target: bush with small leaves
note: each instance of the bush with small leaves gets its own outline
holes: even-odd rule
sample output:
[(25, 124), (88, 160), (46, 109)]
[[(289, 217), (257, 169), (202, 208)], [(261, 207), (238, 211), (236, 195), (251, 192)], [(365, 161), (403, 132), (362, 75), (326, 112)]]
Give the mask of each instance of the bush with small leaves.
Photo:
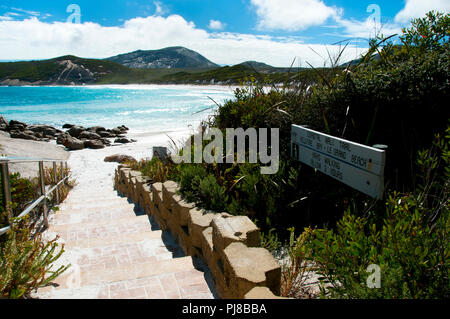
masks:
[(57, 238), (48, 242), (44, 242), (40, 233), (32, 235), (31, 225), (25, 219), (17, 223), (13, 223), (11, 229), (5, 234), (0, 237), (0, 295), (13, 299), (23, 298), (35, 289), (47, 285), (60, 275), (67, 270), (70, 265), (61, 267), (54, 269), (51, 265), (64, 253), (64, 246), (60, 247), (56, 240)]

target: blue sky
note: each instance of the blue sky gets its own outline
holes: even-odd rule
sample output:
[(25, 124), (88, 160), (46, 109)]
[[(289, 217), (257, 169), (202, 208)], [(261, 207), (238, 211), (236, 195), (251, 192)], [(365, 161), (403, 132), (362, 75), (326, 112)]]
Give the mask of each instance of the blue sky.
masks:
[[(129, 0), (125, 1), (111, 0), (32, 1), (18, 0), (0, 0), (0, 59), (8, 60), (49, 58), (65, 54), (94, 58), (102, 58), (139, 49), (157, 49), (168, 46), (183, 45), (199, 52), (216, 63), (233, 64), (249, 60), (256, 60), (279, 66), (288, 66), (296, 56), (297, 63), (303, 65), (307, 61), (315, 66), (325, 62), (327, 51), (339, 50), (333, 43), (352, 38), (348, 58), (353, 58), (366, 48), (368, 38), (378, 32), (389, 34), (400, 32), (401, 28), (407, 26), (411, 18), (423, 16), (425, 12), (434, 9), (449, 12), (450, 0), (408, 0), (404, 1), (372, 0), (368, 1), (332, 0), (183, 0)], [(67, 20), (73, 12), (66, 12), (69, 4), (76, 4), (80, 9), (80, 20), (72, 19), (70, 24)]]

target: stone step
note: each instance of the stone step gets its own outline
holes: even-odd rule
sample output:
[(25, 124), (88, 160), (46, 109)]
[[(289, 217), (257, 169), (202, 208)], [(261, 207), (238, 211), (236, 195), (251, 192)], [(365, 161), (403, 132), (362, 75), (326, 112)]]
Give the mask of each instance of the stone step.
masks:
[(74, 284), (71, 288), (51, 287), (39, 288), (39, 298), (44, 299), (181, 299), (212, 299), (213, 295), (206, 282), (203, 273), (194, 269), (189, 269), (170, 274), (162, 274), (145, 277), (137, 279), (132, 279), (81, 286), (73, 279)]
[(67, 210), (59, 211), (49, 217), (50, 224), (55, 225), (77, 224), (81, 223), (86, 224), (106, 222), (107, 223), (112, 222), (113, 220), (126, 218), (129, 217), (136, 217), (136, 213), (134, 212), (132, 208), (120, 208), (112, 210), (113, 209), (95, 211), (87, 210)]
[(66, 201), (77, 200), (93, 201), (101, 197), (108, 198), (106, 199), (122, 198), (126, 199), (126, 197), (120, 196), (119, 196), (117, 192), (101, 190), (100, 190), (94, 188), (95, 190), (95, 193), (88, 194), (84, 193), (76, 193), (70, 192), (67, 198), (66, 197)]
[(58, 284), (60, 288), (69, 288), (74, 282), (81, 287), (83, 286), (103, 284), (128, 280), (134, 280), (142, 278), (164, 274), (169, 274), (187, 271), (195, 269), (192, 261), (192, 257), (188, 256), (186, 257), (136, 264), (125, 264), (115, 268), (109, 269), (100, 268), (96, 269), (92, 268), (86, 269), (74, 267), (72, 271), (62, 275), (55, 280), (54, 282)]
[(97, 200), (89, 201), (68, 201), (60, 205), (60, 210), (67, 209), (105, 209), (114, 207), (118, 206), (127, 207), (133, 207), (135, 204), (128, 202), (127, 198), (122, 198), (118, 197), (113, 199), (104, 199), (100, 196)]
[(50, 231), (56, 232), (65, 231), (78, 231), (89, 230), (93, 228), (103, 227), (107, 226), (107, 227), (119, 225), (122, 225), (124, 228), (133, 224), (147, 224), (150, 228), (150, 222), (147, 215), (141, 216), (134, 216), (122, 218), (114, 219), (107, 221), (106, 220), (88, 224), (84, 223), (80, 223), (57, 225), (50, 225)]
[(126, 266), (153, 263), (163, 260), (172, 259), (172, 254), (165, 245), (160, 237), (137, 242), (124, 242), (112, 244), (107, 244), (100, 246), (88, 248), (72, 247), (71, 254), (70, 263), (79, 267), (82, 272), (104, 270), (111, 270)]
[(84, 240), (117, 236), (118, 237), (122, 235), (127, 234), (147, 231), (151, 231), (151, 226), (147, 216), (140, 216), (124, 219), (118, 219), (113, 222), (107, 223), (85, 224), (50, 225), (49, 231), (56, 233), (66, 242)]
[(73, 241), (66, 241), (65, 246), (66, 250), (78, 248), (94, 248), (123, 243), (132, 242), (132, 243), (147, 240), (161, 239), (162, 235), (162, 230), (157, 230), (153, 231), (149, 228), (145, 231), (121, 234), (118, 236), (102, 237), (89, 239), (85, 239)]
[(131, 212), (133, 212), (136, 206), (134, 203), (122, 202), (117, 203), (101, 204), (104, 206), (93, 205), (89, 207), (78, 208), (74, 208), (70, 205), (63, 205), (59, 206), (59, 210), (55, 213), (60, 214), (83, 214), (98, 213), (106, 211), (112, 211), (128, 210)]

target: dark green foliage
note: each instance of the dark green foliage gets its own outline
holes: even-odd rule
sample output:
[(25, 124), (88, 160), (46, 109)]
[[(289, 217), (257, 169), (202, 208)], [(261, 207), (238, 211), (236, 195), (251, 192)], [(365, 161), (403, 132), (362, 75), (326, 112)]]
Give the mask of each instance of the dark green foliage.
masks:
[(184, 165), (180, 165), (179, 170), (179, 174), (178, 181), (179, 179), (180, 192), (183, 194), (192, 202), (195, 197), (196, 196), (192, 193), (194, 189), (198, 189), (200, 181), (206, 178), (207, 174), (206, 170), (202, 166), (198, 165), (192, 165), (186, 164)]
[[(386, 179), (390, 187), (407, 191), (413, 184), (411, 178), (414, 174), (413, 165), (416, 152), (430, 145), (435, 134), (445, 130), (449, 113), (447, 105), (450, 97), (450, 53), (448, 49), (449, 15), (436, 15), (429, 14), (427, 18), (416, 20), (410, 30), (404, 30), (405, 34), (401, 37), (403, 46), (394, 46), (383, 38), (371, 50), (381, 54), (381, 59), (361, 64), (351, 73), (344, 73), (330, 90), (329, 86), (320, 87), (307, 103), (302, 122), (307, 123), (313, 128), (366, 145), (385, 144), (389, 146)], [(385, 44), (382, 49), (380, 43)]]
[(407, 50), (419, 50), (423, 52), (443, 51), (449, 49), (450, 23), (450, 16), (448, 13), (444, 14), (439, 12), (431, 11), (426, 14), (426, 17), (412, 20), (410, 28), (404, 28), (401, 39)]
[[(27, 207), (25, 206), (36, 198), (37, 193), (37, 189), (36, 184), (33, 184), (33, 182), (25, 178), (21, 178), (19, 173), (10, 174), (10, 185), (12, 201), (12, 210), (13, 216), (15, 216)], [(5, 204), (4, 200), (3, 191), (0, 191), (0, 228), (8, 225), (8, 216), (5, 210)], [(3, 185), (1, 177), (0, 178), (0, 185)]]
[(208, 173), (203, 167), (199, 165), (183, 164), (178, 167), (179, 177), (180, 192), (188, 201), (198, 203), (200, 207), (210, 210), (218, 212), (224, 211), (228, 202), (228, 197), (226, 194), (226, 189), (220, 185), (214, 175)]
[(223, 186), (219, 185), (216, 178), (211, 174), (210, 174), (205, 178), (199, 181), (197, 193), (198, 195), (198, 201), (202, 203), (206, 209), (215, 211), (220, 212), (226, 209), (228, 198), (226, 194), (226, 190)]
[[(321, 229), (308, 228), (301, 238), (301, 242), (308, 245), (308, 255), (331, 288), (322, 292), (328, 296), (343, 298), (448, 298), (449, 232), (449, 186), (450, 172), (448, 142), (441, 139), (433, 144), (434, 136), (447, 128), (449, 118), (447, 108), (450, 92), (448, 36), (449, 32), (449, 14), (428, 14), (426, 18), (413, 21), (411, 29), (404, 29), (401, 46), (390, 43), (389, 39), (381, 38), (371, 41), (371, 51), (356, 65), (310, 70), (307, 77), (292, 86), (292, 81), (300, 78), (299, 74), (291, 74), (283, 79), (284, 87), (267, 91), (263, 89), (272, 79), (255, 74), (244, 80), (249, 86), (235, 91), (235, 99), (227, 102), (219, 108), (215, 117), (208, 125), (220, 128), (280, 128), (280, 169), (275, 175), (261, 175), (259, 164), (184, 164), (177, 166), (182, 195), (204, 207), (251, 217), (268, 236), (261, 244), (276, 251), (286, 238), (284, 230), (294, 225), (297, 230), (312, 225)], [(290, 138), (291, 124), (307, 125), (314, 129), (366, 145), (387, 144), (386, 195), (382, 201), (376, 201), (305, 165), (290, 160)], [(284, 270), (285, 292), (288, 296), (298, 288), (295, 284), (295, 274), (305, 273), (301, 262), (306, 258), (306, 251), (299, 249), (298, 259)], [(369, 274), (365, 271), (370, 264), (379, 264), (382, 274), (382, 289), (368, 289), (366, 282)]]
[[(449, 276), (450, 258), (450, 213), (449, 209), (450, 199), (450, 127), (445, 139), (438, 138), (431, 149), (419, 152), (417, 165), (424, 174), (420, 177), (420, 183), (415, 192), (403, 195), (395, 192), (389, 195), (386, 204), (386, 212), (383, 216), (373, 217), (358, 217), (348, 212), (338, 223), (336, 231), (323, 229), (305, 231), (309, 234), (308, 247), (310, 259), (315, 263), (317, 272), (322, 276), (323, 283), (330, 285), (322, 290), (324, 296), (335, 298), (438, 298), (448, 299), (450, 295), (450, 280)], [(366, 270), (370, 264), (377, 264), (381, 269), (381, 288), (371, 290), (367, 285), (367, 279), (370, 274)]]

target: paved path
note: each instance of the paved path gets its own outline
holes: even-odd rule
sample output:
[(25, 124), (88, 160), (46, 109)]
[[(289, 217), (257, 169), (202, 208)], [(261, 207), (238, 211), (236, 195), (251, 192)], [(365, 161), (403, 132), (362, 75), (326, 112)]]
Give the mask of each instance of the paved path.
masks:
[(113, 176), (116, 165), (102, 162), (104, 154), (96, 154), (91, 149), (72, 153), (69, 163), (73, 168), (78, 185), (71, 191), (66, 201), (59, 206), (60, 210), (50, 216), (50, 226), (47, 236), (57, 234), (61, 237), (60, 241), (66, 243), (64, 257), (57, 263), (62, 264), (72, 263), (72, 268), (54, 281), (60, 286), (40, 288), (35, 296), (41, 298), (129, 298), (174, 299), (178, 298), (195, 299), (209, 299), (213, 296), (204, 273), (194, 268), (192, 257), (183, 257), (181, 250), (175, 243), (169, 233), (158, 230), (156, 225), (152, 223), (146, 215), (136, 210), (135, 205), (119, 195), (113, 189)]

